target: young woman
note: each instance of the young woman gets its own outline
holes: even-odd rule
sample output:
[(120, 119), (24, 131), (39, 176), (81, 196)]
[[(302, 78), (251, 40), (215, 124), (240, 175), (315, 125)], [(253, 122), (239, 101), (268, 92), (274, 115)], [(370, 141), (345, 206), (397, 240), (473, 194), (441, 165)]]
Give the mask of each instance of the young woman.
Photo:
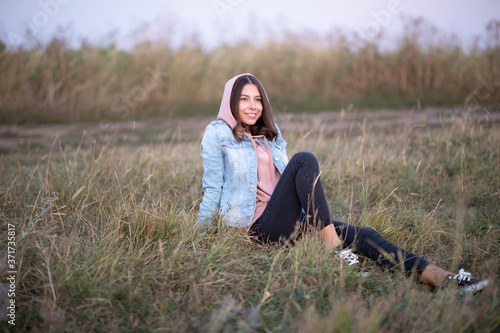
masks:
[(431, 264), (426, 260), (387, 241), (377, 232), (370, 228), (363, 228), (332, 220), (321, 182), (318, 161), (312, 153), (302, 152), (296, 154), (288, 161), (285, 142), (278, 127), (274, 122), (273, 113), (266, 92), (258, 79), (247, 72), (232, 78), (226, 84), (217, 120), (207, 126), (201, 145), (204, 170), (203, 183), (204, 194), (198, 218), (199, 225), (207, 225), (217, 211), (227, 225), (241, 228), (262, 242), (280, 242), (295, 237), (298, 223), (304, 225), (308, 224), (317, 230), (328, 248), (333, 249), (340, 247), (346, 249), (340, 255), (351, 264), (357, 264), (357, 256), (351, 252), (350, 248), (390, 269), (401, 264), (408, 274), (415, 272), (423, 283), (438, 287), (446, 280), (456, 279), (462, 292), (476, 292), (488, 284), (487, 280), (478, 282), (462, 269), (457, 275)]

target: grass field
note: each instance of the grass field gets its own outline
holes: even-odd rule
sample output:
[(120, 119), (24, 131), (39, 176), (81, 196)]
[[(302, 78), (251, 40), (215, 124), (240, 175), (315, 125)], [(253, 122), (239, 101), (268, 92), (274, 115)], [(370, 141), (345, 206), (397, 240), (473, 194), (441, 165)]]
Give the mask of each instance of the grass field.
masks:
[[(138, 123), (133, 141), (126, 136), (110, 141), (90, 141), (74, 128), (48, 146), (32, 140), (16, 147), (4, 147), (0, 156), (0, 238), (5, 259), (9, 224), (15, 225), (16, 245), (16, 327), (8, 325), (4, 317), (0, 324), (3, 331), (167, 332), (454, 332), (494, 332), (500, 328), (499, 268), (500, 260), (500, 122), (476, 117), (464, 111), (453, 115), (433, 117), (438, 121), (398, 122), (377, 126), (384, 118), (366, 118), (361, 113), (347, 122), (349, 111), (330, 121), (322, 121), (320, 117), (280, 115), (289, 156), (301, 150), (312, 150), (321, 162), (323, 182), (334, 218), (358, 225), (373, 227), (393, 242), (445, 268), (455, 270), (459, 264), (478, 275), (491, 277), (495, 283), (478, 296), (459, 297), (448, 289), (433, 293), (425, 286), (397, 271), (392, 273), (365, 259), (363, 265), (372, 273), (367, 277), (357, 276), (334, 255), (328, 253), (314, 233), (308, 233), (293, 247), (263, 246), (254, 244), (244, 235), (221, 225), (213, 225), (204, 235), (195, 231), (194, 224), (202, 195), (201, 180), (203, 172), (199, 148), (202, 131), (185, 131), (178, 123), (174, 129), (143, 128)], [(3, 286), (7, 285), (6, 266), (0, 270)], [(193, 128), (204, 127), (208, 120), (193, 121)]]

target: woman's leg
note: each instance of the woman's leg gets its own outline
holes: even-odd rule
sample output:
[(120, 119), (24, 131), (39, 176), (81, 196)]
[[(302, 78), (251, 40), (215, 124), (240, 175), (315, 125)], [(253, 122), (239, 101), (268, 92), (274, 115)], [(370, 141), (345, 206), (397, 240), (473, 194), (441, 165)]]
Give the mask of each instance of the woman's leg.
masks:
[(391, 269), (402, 263), (407, 273), (418, 272), (423, 283), (437, 285), (452, 273), (431, 264), (426, 260), (387, 241), (377, 232), (370, 228), (363, 228), (336, 221), (331, 221), (329, 210), (319, 175), (319, 166), (316, 158), (311, 152), (301, 152), (293, 156), (280, 179), (263, 214), (254, 224), (251, 229), (252, 233), (256, 234), (261, 241), (268, 242), (277, 242), (290, 238), (297, 229), (303, 208), (310, 217), (307, 222), (320, 229), (320, 233), (327, 246), (332, 248), (342, 244), (343, 248), (354, 247), (362, 254)]
[(377, 262), (383, 266), (392, 270), (398, 266), (404, 269), (407, 274), (416, 273), (422, 274), (429, 264), (429, 262), (423, 258), (401, 248), (383, 238), (375, 229), (358, 227), (338, 221), (332, 221), (339, 236), (343, 242), (342, 246), (345, 248), (355, 248), (361, 254)]
[(302, 208), (311, 218), (307, 219), (309, 223), (320, 229), (331, 224), (330, 213), (319, 175), (319, 165), (316, 158), (312, 153), (306, 152), (301, 152), (294, 155), (285, 169), (262, 215), (254, 224), (251, 229), (262, 241), (271, 242), (277, 242), (281, 240), (288, 239), (296, 231), (301, 214)]
[[(433, 286), (438, 286), (451, 276), (458, 276), (451, 272), (443, 269), (429, 262), (423, 258), (399, 247), (383, 238), (378, 232), (370, 228), (363, 228), (336, 221), (332, 221), (339, 236), (343, 242), (343, 248), (353, 247), (361, 254), (377, 262), (383, 266), (392, 270), (402, 267), (407, 274), (417, 273), (421, 282)], [(480, 290), (490, 283), (487, 279), (480, 282), (470, 276), (460, 286), (469, 288), (466, 292), (475, 292)]]
[(322, 229), (320, 231), (320, 235), (324, 242), (326, 247), (331, 250), (335, 249), (336, 248), (342, 244), (342, 242), (339, 237), (333, 224), (329, 224)]
[(437, 266), (432, 264), (428, 264), (425, 268), (420, 276), (420, 279), (423, 283), (435, 286), (436, 286), (440, 285), (447, 277), (455, 275), (451, 272), (443, 269)]
[(403, 264), (404, 269), (407, 274), (417, 273), (420, 279), (423, 283), (436, 286), (442, 283), (448, 276), (453, 275), (452, 273), (428, 262), (428, 261), (421, 257), (403, 249), (386, 240), (376, 231), (370, 228), (366, 228), (358, 227), (341, 222), (333, 221), (333, 224), (343, 242), (342, 246), (345, 248), (349, 247), (353, 247), (361, 254), (377, 262), (386, 268), (393, 269), (397, 266)]

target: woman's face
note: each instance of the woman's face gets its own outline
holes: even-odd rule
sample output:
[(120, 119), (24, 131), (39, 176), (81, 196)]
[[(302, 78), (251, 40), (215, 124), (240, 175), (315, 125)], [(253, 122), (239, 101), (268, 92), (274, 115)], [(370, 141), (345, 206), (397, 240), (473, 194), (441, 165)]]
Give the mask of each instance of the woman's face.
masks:
[(263, 109), (262, 98), (260, 94), (259, 90), (256, 85), (252, 84), (246, 84), (243, 88), (240, 97), (238, 110), (238, 114), (240, 119), (243, 124), (250, 126), (255, 124), (257, 120), (261, 117)]

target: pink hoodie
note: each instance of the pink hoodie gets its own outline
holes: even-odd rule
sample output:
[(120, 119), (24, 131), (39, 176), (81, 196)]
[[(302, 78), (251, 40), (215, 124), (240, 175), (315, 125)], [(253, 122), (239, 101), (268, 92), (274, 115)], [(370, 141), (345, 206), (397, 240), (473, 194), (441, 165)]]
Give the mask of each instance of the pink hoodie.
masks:
[[(258, 136), (252, 137), (246, 130), (243, 134), (251, 139), (255, 151), (257, 156), (257, 184), (256, 207), (253, 219), (252, 220), (252, 224), (260, 217), (263, 212), (280, 177), (280, 173), (274, 165), (271, 151), (266, 138), (262, 136)], [(231, 112), (230, 105), (230, 97), (236, 79), (245, 75), (254, 75), (247, 73), (246, 73), (235, 76), (226, 83), (222, 100), (219, 112), (217, 119), (226, 121), (232, 129), (238, 124)], [(255, 140), (260, 137), (263, 137), (266, 150)], [(248, 231), (251, 225), (245, 229)]]
[(226, 84), (224, 89), (224, 93), (222, 99), (221, 104), (217, 118), (217, 120), (223, 120), (227, 122), (231, 128), (235, 127), (237, 123), (236, 119), (232, 115), (230, 107), (230, 98), (232, 89), (237, 78), (245, 75), (249, 75), (254, 76), (249, 73), (245, 73), (236, 76), (229, 80)]

